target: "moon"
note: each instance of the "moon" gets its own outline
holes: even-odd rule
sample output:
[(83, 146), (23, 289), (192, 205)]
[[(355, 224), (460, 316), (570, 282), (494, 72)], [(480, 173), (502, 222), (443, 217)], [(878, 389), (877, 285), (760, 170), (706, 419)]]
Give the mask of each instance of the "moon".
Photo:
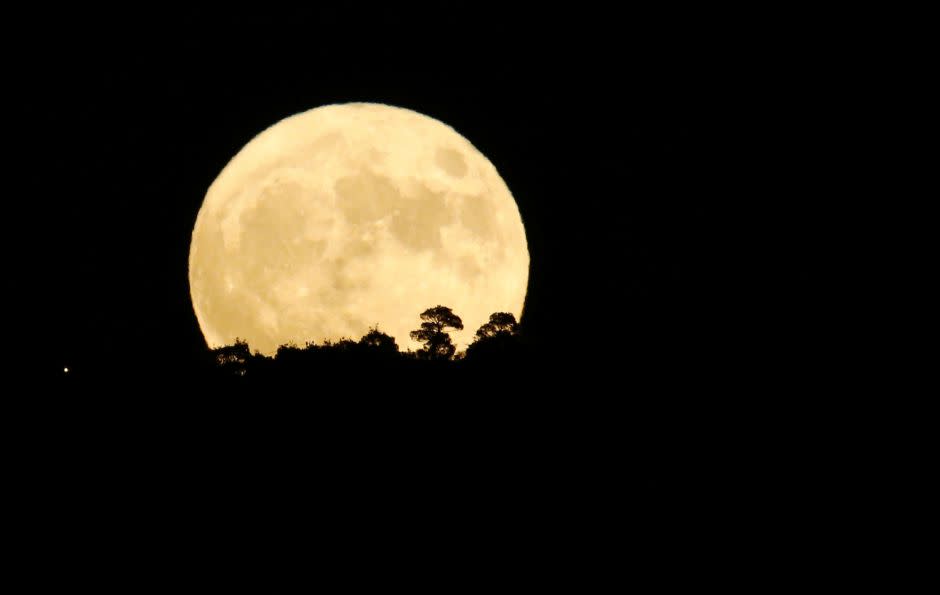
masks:
[(402, 348), (419, 348), (407, 334), (420, 326), (419, 313), (432, 306), (446, 305), (464, 320), (464, 331), (450, 333), (458, 349), (464, 349), (492, 312), (509, 312), (521, 319), (528, 281), (529, 257), (524, 226), (515, 200), (493, 164), (465, 138), (442, 122), (410, 110), (376, 103), (350, 103), (322, 106), (281, 120), (255, 137), (235, 155), (209, 187), (194, 225), (189, 257), (190, 292), (196, 317), (210, 349), (245, 340), (253, 350), (272, 356), (280, 345), (362, 337), (373, 326), (394, 337)]

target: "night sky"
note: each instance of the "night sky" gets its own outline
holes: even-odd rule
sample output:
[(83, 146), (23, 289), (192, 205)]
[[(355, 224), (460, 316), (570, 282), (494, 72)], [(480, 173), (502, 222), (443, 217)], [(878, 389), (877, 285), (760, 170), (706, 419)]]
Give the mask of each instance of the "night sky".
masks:
[[(145, 516), (152, 532), (171, 526), (174, 549), (192, 525), (210, 517), (224, 538), (235, 516), (262, 506), (286, 526), (329, 517), (348, 536), (347, 524), (460, 518), (465, 532), (490, 526), (480, 540), (491, 551), (510, 525), (547, 547), (606, 543), (606, 530), (634, 538), (627, 559), (655, 558), (662, 577), (675, 572), (677, 543), (709, 569), (734, 517), (746, 535), (756, 518), (798, 518), (794, 502), (811, 502), (811, 484), (778, 481), (805, 443), (790, 420), (814, 419), (808, 374), (827, 347), (808, 332), (825, 321), (807, 281), (817, 201), (827, 188), (793, 184), (795, 177), (824, 163), (810, 156), (815, 137), (777, 141), (815, 96), (774, 77), (778, 62), (753, 48), (761, 29), (734, 38), (688, 14), (651, 22), (636, 15), (566, 11), (511, 14), (458, 4), (441, 13), (415, 13), (388, 7), (364, 20), (365, 7), (265, 14), (229, 7), (226, 16), (196, 9), (181, 13), (115, 12), (68, 9), (11, 17), (7, 24), (29, 40), (7, 50), (5, 139), (13, 158), (8, 168), (7, 204), (26, 213), (4, 219), (9, 274), (3, 276), (23, 365), (7, 366), (28, 381), (16, 394), (26, 414), (8, 416), (18, 427), (20, 500), (49, 533), (71, 526), (77, 536), (100, 532), (98, 518), (111, 519), (111, 529)], [(519, 407), (496, 404), (419, 411), (409, 399), (376, 399), (383, 411), (364, 406), (347, 386), (326, 395), (353, 403), (344, 420), (304, 413), (298, 402), (319, 403), (316, 383), (302, 387), (292, 405), (263, 390), (245, 404), (213, 390), (191, 393), (187, 377), (207, 352), (190, 300), (187, 270), (191, 232), (206, 190), (227, 162), (255, 135), (283, 118), (321, 105), (355, 101), (386, 103), (426, 114), (455, 128), (494, 164), (518, 202), (532, 261), (522, 329), (539, 363), (517, 382)], [(54, 378), (52, 398), (31, 395), (42, 378)], [(425, 402), (446, 403), (446, 386)], [(348, 517), (322, 513), (353, 507)]]
[[(192, 228), (206, 190), (224, 166), (254, 135), (287, 116), (324, 104), (357, 101), (387, 103), (429, 115), (455, 128), (493, 162), (515, 197), (526, 229), (531, 265), (522, 327), (554, 382), (611, 400), (638, 387), (688, 396), (720, 386), (734, 409), (752, 387), (774, 377), (770, 390), (783, 391), (794, 371), (821, 364), (823, 344), (804, 341), (806, 334), (825, 321), (810, 284), (822, 186), (795, 183), (822, 164), (811, 137), (799, 137), (815, 97), (804, 87), (784, 83), (796, 69), (739, 36), (725, 36), (682, 19), (667, 20), (665, 29), (643, 19), (606, 19), (600, 14), (479, 14), (458, 7), (435, 15), (385, 9), (364, 23), (343, 9), (311, 10), (276, 15), (247, 13), (129, 14), (116, 20), (82, 10), (36, 26), (35, 45), (10, 67), (8, 137), (14, 150), (12, 191), (26, 216), (10, 224), (14, 274), (6, 278), (18, 308), (12, 324), (23, 335), (28, 370), (42, 377), (93, 370), (96, 376), (159, 367), (161, 377), (183, 379), (207, 351), (190, 302), (187, 269)], [(415, 304), (416, 315), (431, 304)]]
[(492, 160), (513, 193), (525, 224), (531, 258), (530, 282), (523, 320), (525, 332), (540, 345), (583, 345), (593, 357), (616, 358), (625, 347), (646, 352), (698, 348), (734, 296), (723, 294), (725, 211), (742, 175), (721, 131), (743, 88), (686, 48), (627, 43), (610, 28), (580, 42), (550, 27), (489, 26), (454, 15), (416, 22), (390, 13), (384, 23), (356, 29), (340, 15), (298, 15), (292, 20), (311, 23), (310, 33), (279, 32), (275, 21), (238, 15), (219, 20), (207, 16), (167, 17), (113, 29), (82, 14), (76, 27), (63, 21), (47, 32), (51, 50), (30, 67), (19, 67), (21, 109), (13, 126), (26, 132), (21, 179), (35, 180), (43, 195), (28, 203), (43, 223), (35, 264), (25, 268), (32, 291), (27, 305), (44, 313), (36, 323), (49, 370), (159, 357), (183, 364), (204, 345), (189, 299), (187, 264), (190, 234), (205, 191), (229, 159), (257, 133), (286, 116), (327, 103), (369, 100), (409, 108), (450, 124)]

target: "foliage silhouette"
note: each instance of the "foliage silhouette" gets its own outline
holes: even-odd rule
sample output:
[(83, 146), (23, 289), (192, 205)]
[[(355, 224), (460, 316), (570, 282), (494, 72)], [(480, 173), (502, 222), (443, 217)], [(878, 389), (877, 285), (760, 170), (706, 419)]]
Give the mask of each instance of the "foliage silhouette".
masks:
[(474, 378), (475, 373), (483, 369), (502, 373), (513, 369), (513, 375), (520, 376), (515, 370), (531, 361), (517, 322), (512, 313), (496, 312), (476, 332), (474, 341), (464, 353), (458, 353), (447, 331), (464, 329), (463, 321), (450, 308), (438, 305), (421, 312), (421, 327), (410, 333), (410, 337), (425, 344), (422, 349), (402, 351), (394, 338), (374, 327), (358, 340), (345, 338), (320, 344), (309, 342), (301, 346), (292, 343), (281, 345), (272, 358), (253, 352), (244, 340), (237, 339), (235, 344), (210, 350), (213, 377), (247, 377), (250, 386), (255, 379), (265, 381), (254, 386), (261, 392), (270, 390), (269, 382), (282, 380), (309, 384), (325, 394), (340, 394), (351, 386), (358, 387), (369, 386), (383, 391), (383, 385), (404, 387), (427, 381), (433, 383), (437, 374), (463, 374), (462, 370), (475, 370), (467, 379), (470, 383), (490, 376)]
[(212, 350), (214, 360), (223, 373), (240, 376), (244, 376), (252, 356), (247, 342), (237, 337), (233, 345), (228, 345)]
[(424, 311), (419, 315), (422, 320), (421, 328), (410, 332), (410, 337), (414, 340), (424, 342), (426, 346), (419, 352), (419, 356), (434, 360), (450, 360), (454, 354), (455, 348), (446, 329), (462, 330), (464, 327), (461, 319), (447, 307), (439, 305)]
[(498, 312), (490, 315), (488, 322), (484, 324), (476, 331), (475, 336), (477, 340), (480, 340), (494, 337), (502, 333), (516, 334), (518, 330), (518, 325), (514, 315), (510, 313), (502, 312)]
[(517, 363), (523, 351), (523, 347), (519, 335), (519, 326), (513, 314), (504, 312), (498, 312), (490, 315), (489, 321), (481, 326), (475, 333), (475, 341), (468, 347), (465, 357), (471, 364), (484, 363), (488, 365)]
[(398, 354), (399, 348), (394, 338), (378, 330), (378, 327), (372, 327), (369, 332), (360, 339), (359, 345), (376, 353), (387, 354)]

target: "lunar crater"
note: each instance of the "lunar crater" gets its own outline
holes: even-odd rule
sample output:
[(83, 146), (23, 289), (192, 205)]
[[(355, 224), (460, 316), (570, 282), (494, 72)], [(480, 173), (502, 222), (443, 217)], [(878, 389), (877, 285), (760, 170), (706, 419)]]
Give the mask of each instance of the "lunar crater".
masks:
[(461, 153), (453, 149), (447, 148), (439, 148), (435, 154), (435, 163), (448, 174), (455, 178), (463, 178), (467, 173), (467, 165)]
[(371, 223), (387, 215), (387, 205), (393, 205), (401, 202), (401, 196), (394, 184), (388, 178), (366, 171), (356, 175), (343, 177), (336, 181), (335, 188), (337, 203), (347, 221), (353, 224)]

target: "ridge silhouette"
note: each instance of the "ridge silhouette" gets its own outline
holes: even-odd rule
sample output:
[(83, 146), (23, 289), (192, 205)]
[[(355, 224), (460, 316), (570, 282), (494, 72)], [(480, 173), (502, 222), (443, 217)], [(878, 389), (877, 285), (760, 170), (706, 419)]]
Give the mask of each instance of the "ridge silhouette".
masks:
[(410, 372), (434, 370), (438, 372), (521, 365), (528, 349), (514, 315), (506, 312), (493, 313), (476, 332), (473, 343), (463, 352), (458, 353), (447, 330), (463, 330), (462, 319), (447, 306), (438, 305), (422, 311), (420, 327), (410, 333), (410, 338), (424, 343), (422, 349), (401, 351), (395, 338), (383, 332), (376, 326), (358, 340), (346, 338), (320, 343), (308, 342), (302, 346), (291, 344), (281, 344), (273, 358), (251, 351), (249, 343), (239, 338), (232, 344), (210, 350), (214, 377), (253, 377), (293, 379), (315, 371), (333, 376), (341, 376), (347, 372), (378, 369), (390, 375), (393, 371)]

